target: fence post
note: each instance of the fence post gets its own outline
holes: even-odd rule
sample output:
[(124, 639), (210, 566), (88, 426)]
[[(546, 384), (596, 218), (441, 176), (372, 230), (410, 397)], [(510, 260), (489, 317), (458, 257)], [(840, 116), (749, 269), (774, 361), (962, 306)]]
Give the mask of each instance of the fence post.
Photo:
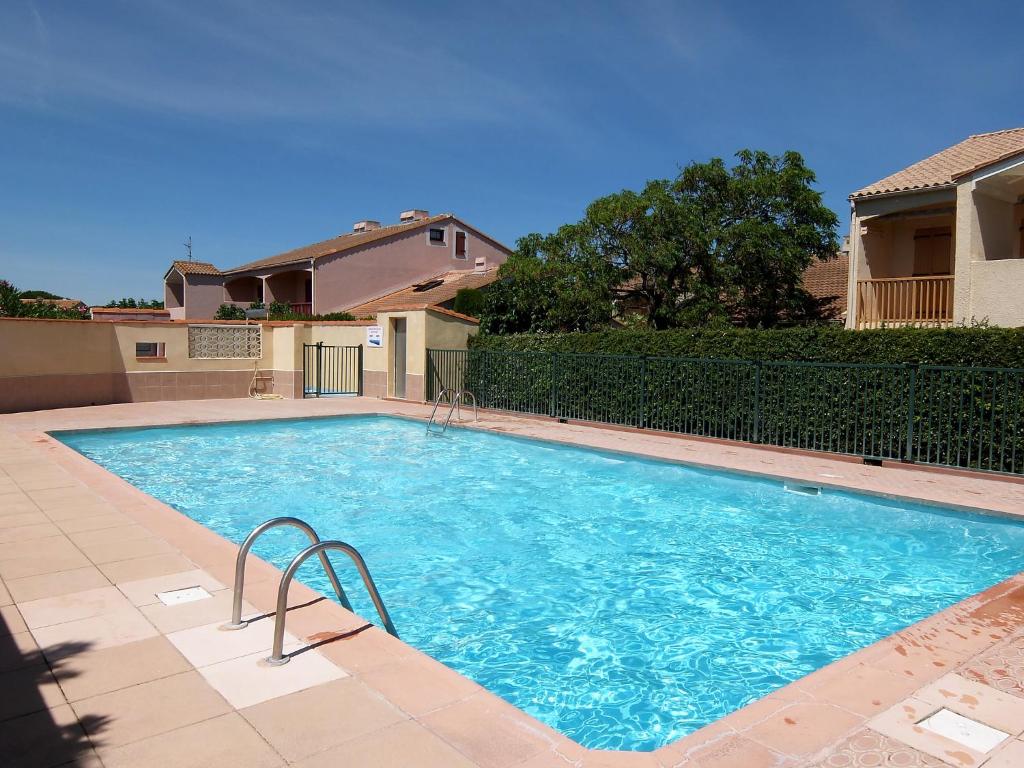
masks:
[(363, 345), (361, 342), (358, 346), (357, 357), (357, 392), (358, 396), (363, 396)]
[(646, 412), (646, 387), (647, 365), (647, 356), (643, 354), (640, 358), (641, 367), (640, 370), (640, 395), (639, 399), (640, 407), (640, 413), (639, 426), (641, 429), (646, 428), (647, 423)]
[(316, 397), (321, 398), (322, 382), (322, 364), (323, 342), (319, 341), (316, 345), (317, 352), (316, 356), (317, 362), (316, 385)]
[(759, 443), (760, 439), (760, 426), (762, 407), (761, 408), (762, 388), (762, 360), (755, 361), (754, 398), (753, 431), (752, 442)]
[(909, 367), (909, 384), (906, 439), (905, 455), (903, 461), (913, 463), (914, 426), (917, 383), (918, 364), (911, 364)]
[(556, 371), (557, 353), (551, 352), (549, 361), (550, 387), (549, 416), (556, 417), (557, 411)]

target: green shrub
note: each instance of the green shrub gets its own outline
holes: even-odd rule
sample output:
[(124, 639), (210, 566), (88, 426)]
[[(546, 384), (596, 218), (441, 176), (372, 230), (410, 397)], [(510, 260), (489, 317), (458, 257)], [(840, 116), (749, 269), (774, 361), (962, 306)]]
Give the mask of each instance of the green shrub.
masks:
[(726, 328), (653, 331), (617, 330), (590, 333), (514, 335), (506, 336), (484, 335), (471, 338), (471, 348), (481, 350), (491, 350), (633, 355), (703, 359), (897, 364), (912, 363), (937, 365), (1024, 368), (1024, 328), (960, 327), (941, 329), (911, 328), (852, 331), (829, 326), (764, 330)]
[(230, 304), (221, 304), (214, 316), (214, 319), (221, 320), (245, 320), (245, 310), (241, 307)]
[(475, 288), (464, 288), (459, 289), (454, 300), (453, 309), (455, 312), (473, 317), (479, 318), (484, 310), (485, 296), (482, 290)]

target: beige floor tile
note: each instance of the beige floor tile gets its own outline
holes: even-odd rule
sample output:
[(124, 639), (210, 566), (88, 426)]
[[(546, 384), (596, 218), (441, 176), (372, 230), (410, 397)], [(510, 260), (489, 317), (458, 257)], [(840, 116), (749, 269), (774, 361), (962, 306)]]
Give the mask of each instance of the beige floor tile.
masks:
[(104, 512), (99, 514), (55, 521), (55, 525), (68, 534), (113, 528), (131, 524), (132, 520), (121, 512)]
[(130, 609), (31, 630), (35, 639), (49, 660), (55, 660), (86, 651), (112, 647), (153, 637), (159, 633), (135, 607)]
[[(185, 629), (220, 622), (227, 622), (232, 612), (233, 590), (221, 589), (208, 598), (178, 605), (170, 606), (159, 603), (140, 606), (140, 610), (161, 632), (168, 634)], [(254, 611), (253, 607), (243, 602), (243, 615), (251, 615)]]
[(872, 730), (909, 746), (914, 749), (939, 759), (958, 768), (972, 768), (981, 764), (986, 756), (964, 745), (918, 726), (919, 722), (942, 707), (911, 697), (869, 720), (866, 725)]
[(914, 694), (916, 698), (934, 705), (948, 709), (974, 720), (1014, 735), (1024, 732), (1024, 699), (982, 684), (964, 678), (955, 674), (949, 674)]
[(13, 599), (10, 594), (4, 582), (0, 579), (0, 607), (8, 605), (12, 603)]
[(482, 768), (508, 768), (550, 750), (551, 742), (534, 721), (490, 694), (482, 693), (436, 711), (421, 719), (423, 724)]
[(106, 540), (80, 545), (81, 551), (97, 565), (164, 554), (175, 553), (176, 549), (161, 538), (151, 536), (133, 540), (111, 541)]
[(9, 587), (14, 598), (20, 602), (26, 602), (107, 586), (111, 583), (106, 578), (95, 566), (90, 565), (82, 568), (9, 580)]
[[(348, 677), (346, 673), (331, 662), (314, 651), (308, 651), (294, 656), (287, 664), (280, 666), (271, 666), (265, 663), (267, 652), (261, 652), (198, 668), (203, 677), (237, 709), (250, 706), (328, 682)], [(285, 646), (286, 655), (301, 647), (297, 645)]]
[(831, 748), (828, 755), (815, 762), (811, 768), (948, 768), (948, 764), (899, 742), (868, 729), (862, 730)]
[(125, 596), (114, 586), (106, 586), (22, 603), (18, 604), (23, 617), (30, 630), (97, 616), (129, 610), (133, 608)]
[(70, 706), (64, 705), (6, 721), (0, 724), (0, 754), (4, 760), (4, 768), (49, 768), (53, 766), (76, 765), (89, 765), (88, 761), (93, 755), (93, 748)]
[(1020, 741), (1012, 741), (999, 748), (993, 755), (985, 765), (985, 768), (1022, 768), (1024, 765), (1024, 742)]
[[(355, 738), (325, 750), (295, 763), (296, 768), (336, 768), (340, 766), (358, 766), (362, 768), (396, 768), (400, 766), (414, 766), (418, 768), (476, 768), (474, 763), (421, 725), (413, 721), (405, 721), (366, 735)], [(561, 768), (571, 768), (571, 763), (559, 759), (559, 763), (551, 763)]]
[[(231, 617), (226, 616), (224, 620), (171, 633), (166, 636), (196, 668), (203, 667), (229, 660), (258, 653), (269, 655), (273, 642), (274, 621), (271, 617), (252, 624), (241, 630), (222, 630), (221, 626)], [(297, 638), (286, 631), (285, 636), (285, 646), (291, 648), (298, 646)]]
[(0, 689), (3, 693), (0, 697), (0, 721), (55, 707), (66, 703), (60, 688), (46, 664), (40, 663), (0, 674)]
[(67, 489), (80, 487), (76, 480), (67, 473), (51, 465), (47, 465), (43, 471), (12, 475), (20, 488), (27, 493), (32, 493), (54, 489)]
[[(85, 725), (87, 731), (97, 744), (97, 749), (102, 759), (105, 753), (118, 747), (221, 715), (230, 711), (229, 705), (194, 671), (184, 673), (74, 702), (72, 706)], [(89, 718), (102, 720), (105, 724), (101, 729), (89, 726)]]
[(162, 554), (158, 555), (102, 564), (98, 567), (112, 583), (117, 584), (185, 571), (194, 570), (196, 566), (187, 559), (179, 554)]
[(834, 704), (862, 715), (869, 716), (875, 715), (915, 690), (921, 684), (912, 677), (868, 666), (860, 665), (848, 670), (825, 683), (813, 691), (814, 700)]
[(75, 545), (62, 534), (58, 534), (25, 542), (12, 542), (0, 544), (0, 562), (7, 562), (20, 559), (59, 556), (80, 552)]
[(110, 527), (73, 532), (68, 534), (69, 538), (80, 548), (106, 542), (139, 540), (153, 537), (152, 532), (140, 525), (132, 523)]
[(111, 514), (117, 511), (109, 502), (101, 501), (75, 502), (64, 505), (48, 507), (43, 510), (50, 520), (58, 524), (68, 521), (91, 519), (103, 515)]
[(145, 766), (157, 766), (165, 768), (274, 768), (285, 764), (274, 751), (238, 714), (230, 713), (106, 752), (103, 761), (106, 768), (141, 768)]
[(81, 552), (75, 552), (62, 555), (55, 555), (33, 556), (6, 560), (0, 563), (0, 577), (8, 581), (25, 577), (72, 570), (89, 566), (91, 562)]
[(428, 657), (417, 655), (365, 671), (359, 675), (369, 685), (379, 691), (391, 702), (413, 716), (418, 717), (478, 693), (482, 690), (478, 684)]
[(0, 530), (30, 525), (41, 524), (50, 522), (49, 518), (41, 511), (25, 511), (17, 513), (11, 514), (4, 516), (0, 515)]
[(5, 672), (25, 666), (44, 663), (44, 658), (30, 632), (24, 631), (8, 636), (3, 636), (0, 640), (0, 672)]
[(75, 701), (189, 671), (192, 667), (177, 650), (163, 636), (94, 651), (89, 651), (65, 658), (54, 666), (55, 675), (69, 701)]
[(9, 635), (26, 631), (28, 628), (18, 608), (14, 605), (0, 606), (0, 636)]
[(9, 528), (0, 529), (0, 543), (11, 543), (49, 537), (63, 534), (53, 523), (46, 522), (27, 525)]
[(118, 587), (134, 605), (140, 606), (160, 603), (157, 593), (195, 586), (199, 586), (212, 593), (227, 588), (223, 584), (201, 569), (195, 569), (187, 571), (128, 582), (119, 583)]
[(26, 495), (20, 492), (15, 494), (5, 494), (0, 497), (0, 521), (6, 518), (40, 511), (39, 507)]
[(405, 716), (355, 679), (349, 678), (270, 700), (243, 710), (241, 714), (254, 726), (273, 747), (289, 761), (295, 761), (347, 741), (402, 721)]
[(106, 503), (103, 497), (76, 483), (71, 485), (40, 489), (25, 489), (31, 499), (44, 511), (95, 505)]

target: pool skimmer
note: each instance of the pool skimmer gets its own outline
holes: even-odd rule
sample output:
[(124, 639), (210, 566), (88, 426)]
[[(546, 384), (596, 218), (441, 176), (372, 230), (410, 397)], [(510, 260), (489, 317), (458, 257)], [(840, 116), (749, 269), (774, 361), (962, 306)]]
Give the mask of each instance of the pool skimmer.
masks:
[(786, 481), (784, 484), (784, 490), (787, 492), (810, 496), (817, 496), (821, 494), (822, 488), (814, 485), (798, 483)]
[(964, 716), (948, 709), (943, 708), (917, 723), (919, 727), (963, 745), (983, 754), (988, 752), (1008, 738), (1010, 734)]

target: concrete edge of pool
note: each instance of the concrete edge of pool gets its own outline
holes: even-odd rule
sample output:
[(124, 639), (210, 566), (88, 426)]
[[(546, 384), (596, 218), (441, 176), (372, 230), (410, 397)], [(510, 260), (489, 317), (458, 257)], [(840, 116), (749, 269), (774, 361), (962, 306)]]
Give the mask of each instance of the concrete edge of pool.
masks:
[[(170, 733), (181, 746), (222, 730), (252, 747), (244, 763), (318, 765), (341, 759), (391, 759), (383, 764), (514, 766), (690, 766), (708, 768), (809, 765), (866, 754), (915, 759), (920, 766), (928, 754), (950, 765), (1019, 765), (1010, 750), (1023, 749), (1024, 716), (1007, 741), (988, 754), (973, 753), (899, 718), (909, 702), (936, 709), (935, 700), (983, 722), (1024, 702), (1024, 667), (1010, 671), (988, 659), (1024, 652), (1024, 573), (986, 590), (791, 684), (653, 753), (588, 751), (450, 669), (376, 629), (361, 630), (366, 622), (300, 584), (291, 593), (288, 628), (300, 644), (317, 646), (281, 669), (299, 677), (271, 699), (250, 704), (254, 694), (232, 681), (233, 659), (209, 666), (187, 657), (181, 672), (75, 701), (75, 684), (46, 656), (57, 683), (45, 711), (84, 722), (105, 765), (146, 764), (147, 749), (167, 749)], [(236, 546), (64, 446), (44, 431), (352, 414), (376, 414), (426, 418), (426, 405), (364, 399), (310, 401), (207, 401), (118, 405), (2, 416), (0, 426), (25, 442), (0, 445), (0, 500), (10, 498), (18, 524), (0, 527), (0, 546), (0, 605), (9, 626), (21, 642), (100, 638), (100, 648), (82, 654), (89, 665), (111, 648), (128, 652), (159, 641), (188, 650), (188, 635), (220, 622), (203, 611), (222, 610), (223, 588), (180, 620), (144, 605), (136, 618), (115, 596), (137, 592), (141, 581), (209, 578), (217, 585), (231, 584)], [(935, 504), (1012, 515), (1024, 510), (1024, 487), (998, 480), (862, 466), (834, 459), (565, 424), (486, 413), (477, 427), (544, 439)], [(168, 685), (172, 680), (198, 721), (175, 712), (154, 713), (152, 723), (118, 709), (138, 687)], [(273, 612), (279, 570), (253, 557), (247, 574), (246, 599), (259, 614)], [(90, 733), (89, 716), (121, 713), (121, 723)], [(345, 721), (353, 708), (362, 724), (356, 731), (324, 726), (325, 717)], [(125, 620), (131, 614), (136, 630), (103, 634), (95, 625)], [(982, 687), (946, 697), (945, 693), (972, 685)], [(986, 683), (1018, 691), (1015, 697)]]

